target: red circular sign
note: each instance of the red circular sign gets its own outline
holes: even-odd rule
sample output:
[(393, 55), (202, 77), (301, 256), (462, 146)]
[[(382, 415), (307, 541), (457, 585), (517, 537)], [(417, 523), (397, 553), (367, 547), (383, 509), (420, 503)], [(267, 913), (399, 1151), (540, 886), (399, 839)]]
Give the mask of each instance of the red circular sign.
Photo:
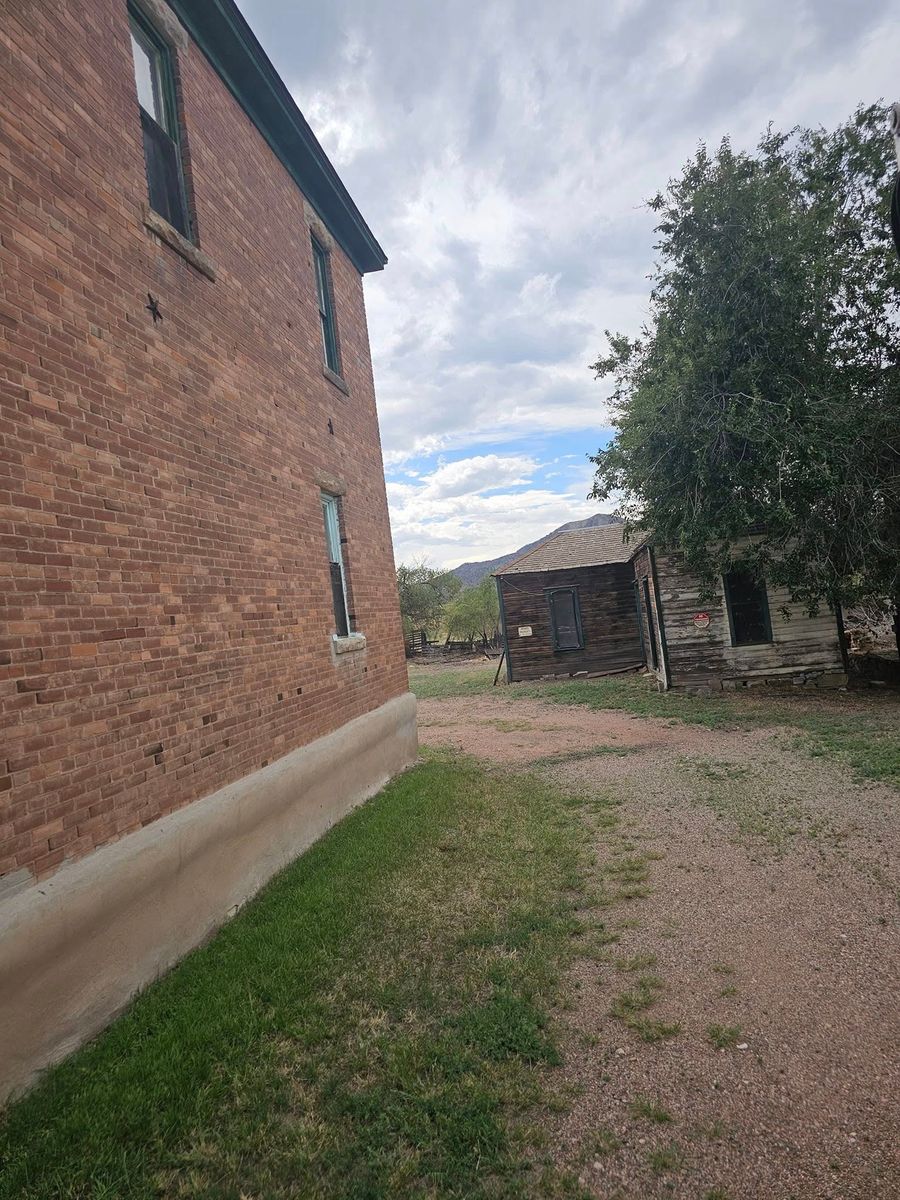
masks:
[(694, 615), (693, 622), (694, 626), (699, 629), (705, 629), (709, 627), (710, 623), (710, 614), (707, 612), (700, 612)]

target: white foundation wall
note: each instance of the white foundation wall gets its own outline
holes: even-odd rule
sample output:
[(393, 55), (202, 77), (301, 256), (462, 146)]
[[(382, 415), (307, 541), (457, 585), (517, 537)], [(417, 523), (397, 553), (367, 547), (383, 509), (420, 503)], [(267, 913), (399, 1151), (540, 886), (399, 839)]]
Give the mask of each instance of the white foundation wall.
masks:
[(415, 698), (408, 692), (265, 767), (60, 870), (50, 878), (0, 901), (0, 1101), (29, 1087), (43, 1068), (65, 1057), (110, 1022), (134, 996), (202, 942), (283, 867), (293, 860), (353, 807), (376, 793), (390, 778), (416, 760), (417, 748)]

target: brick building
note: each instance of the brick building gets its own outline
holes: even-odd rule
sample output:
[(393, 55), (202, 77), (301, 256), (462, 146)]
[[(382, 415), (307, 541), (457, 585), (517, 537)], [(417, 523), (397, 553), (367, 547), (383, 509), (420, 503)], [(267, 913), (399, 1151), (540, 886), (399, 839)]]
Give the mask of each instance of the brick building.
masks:
[(361, 276), (384, 266), (384, 254), (232, 0), (92, 0), (88, 5), (0, 0), (0, 570), (0, 1015), (0, 1092), (19, 1087), (106, 1022), (138, 988), (177, 960), (351, 805), (371, 793), (415, 755), (414, 703), (407, 691)]

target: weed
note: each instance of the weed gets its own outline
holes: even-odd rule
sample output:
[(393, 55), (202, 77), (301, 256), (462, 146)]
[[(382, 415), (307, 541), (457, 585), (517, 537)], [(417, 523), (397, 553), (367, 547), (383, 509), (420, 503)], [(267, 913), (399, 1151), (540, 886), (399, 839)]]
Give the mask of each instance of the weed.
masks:
[(673, 1119), (670, 1113), (664, 1108), (645, 1097), (639, 1096), (630, 1101), (628, 1105), (629, 1111), (635, 1119), (646, 1119), (658, 1124), (670, 1123)]
[(640, 970), (647, 970), (657, 965), (657, 956), (653, 953), (647, 953), (630, 957), (618, 958), (615, 963), (618, 970), (624, 972), (632, 972)]
[(629, 1028), (644, 1042), (652, 1044), (667, 1040), (680, 1034), (681, 1026), (679, 1022), (669, 1022), (647, 1017), (637, 1017), (626, 1022)]
[(707, 1038), (716, 1049), (727, 1049), (734, 1048), (737, 1044), (741, 1034), (741, 1028), (737, 1026), (725, 1026), (718, 1024), (710, 1024), (707, 1028)]
[(623, 992), (615, 998), (610, 1009), (611, 1015), (626, 1022), (632, 1017), (645, 1011), (655, 1003), (663, 986), (661, 979), (656, 976), (642, 976), (633, 990)]
[(700, 1126), (697, 1131), (709, 1141), (720, 1141), (725, 1135), (727, 1131), (725, 1123), (720, 1120), (715, 1120), (706, 1125)]
[(610, 1014), (620, 1020), (643, 1041), (650, 1043), (658, 1042), (677, 1035), (680, 1031), (680, 1024), (656, 1020), (644, 1014), (656, 1003), (663, 988), (663, 981), (657, 976), (651, 975), (640, 976), (633, 988), (621, 993), (614, 999), (610, 1008)]
[(607, 947), (616, 943), (620, 940), (620, 934), (604, 928), (596, 930), (584, 946), (579, 948), (579, 954), (584, 957), (593, 959), (597, 961), (606, 961), (609, 953)]
[(619, 1149), (621, 1144), (614, 1132), (607, 1127), (600, 1127), (593, 1135), (589, 1144), (590, 1152), (597, 1157), (608, 1156), (615, 1153)]
[(648, 875), (645, 857), (628, 856), (615, 859), (603, 867), (604, 875), (620, 883), (640, 883), (646, 880)]
[(652, 1150), (648, 1155), (648, 1162), (652, 1170), (656, 1173), (663, 1173), (680, 1169), (684, 1162), (684, 1153), (677, 1144), (673, 1143), (668, 1146)]
[(616, 894), (617, 898), (624, 900), (644, 899), (651, 895), (652, 889), (646, 885), (640, 884), (629, 884), (619, 889)]

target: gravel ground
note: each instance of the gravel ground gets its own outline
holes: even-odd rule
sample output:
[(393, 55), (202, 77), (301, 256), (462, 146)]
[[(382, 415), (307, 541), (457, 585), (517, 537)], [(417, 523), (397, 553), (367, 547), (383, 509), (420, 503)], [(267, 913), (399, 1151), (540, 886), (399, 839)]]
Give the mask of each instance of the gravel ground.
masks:
[[(856, 782), (838, 762), (806, 756), (785, 728), (724, 732), (653, 719), (492, 696), (419, 702), (421, 742), (449, 745), (495, 761), (536, 766), (575, 791), (620, 798), (618, 828), (593, 830), (598, 881), (627, 869), (645, 881), (610, 907), (587, 912), (619, 938), (573, 966), (574, 1007), (564, 1014), (565, 1063), (551, 1084), (572, 1099), (566, 1112), (548, 1125), (548, 1156), (575, 1175), (589, 1194), (609, 1200), (900, 1200), (900, 814), (895, 790)], [(609, 1011), (623, 992), (647, 998), (646, 1017), (680, 1026), (679, 1032), (648, 1043)], [(640, 1100), (665, 1111), (640, 1111)], [(712, 1045), (711, 1026), (725, 1046)]]

